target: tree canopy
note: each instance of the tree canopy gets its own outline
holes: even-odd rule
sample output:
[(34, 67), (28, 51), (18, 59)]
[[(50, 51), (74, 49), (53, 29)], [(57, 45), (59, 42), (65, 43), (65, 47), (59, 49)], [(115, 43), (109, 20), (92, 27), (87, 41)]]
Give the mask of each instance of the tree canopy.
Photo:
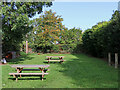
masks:
[(34, 27), (32, 32), (33, 38), (31, 42), (33, 42), (35, 47), (35, 45), (38, 47), (42, 47), (40, 46), (45, 47), (50, 46), (57, 43), (58, 42), (60, 37), (58, 36), (60, 36), (60, 32), (64, 26), (62, 24), (63, 18), (60, 17), (62, 16), (56, 15), (56, 12), (52, 12), (52, 10), (48, 10), (50, 11), (47, 11), (43, 14), (45, 15), (42, 15), (38, 18), (33, 20), (32, 23), (33, 27)]
[(82, 31), (79, 27), (78, 29), (74, 27), (74, 28), (68, 30), (67, 28), (62, 31), (61, 32), (61, 39), (60, 43), (63, 44), (77, 44), (81, 43), (82, 33)]
[(34, 48), (36, 47), (37, 48), (41, 48), (39, 49), (46, 50), (42, 52), (46, 52), (48, 48), (49, 49), (58, 50), (59, 48), (59, 47), (55, 45), (57, 44), (63, 44), (67, 46), (69, 46), (66, 44), (77, 44), (81, 42), (82, 30), (74, 28), (68, 30), (64, 25), (62, 25), (63, 18), (60, 17), (62, 16), (56, 15), (56, 12), (52, 12), (52, 10), (48, 10), (50, 11), (46, 11), (44, 15), (42, 15), (38, 18), (33, 20), (32, 23), (33, 27), (34, 27), (32, 32), (31, 33), (30, 37), (33, 39), (29, 39), (32, 41), (29, 41)]
[(30, 28), (32, 28), (29, 23), (29, 17), (33, 17), (36, 13), (40, 14), (42, 11), (43, 6), (47, 6), (48, 7), (52, 5), (52, 2), (2, 2), (2, 28), (3, 36), (2, 34), (3, 48), (3, 52), (5, 52), (11, 50), (19, 50), (19, 45), (23, 39), (24, 36), (31, 30), (33, 30)]
[(99, 22), (98, 24), (92, 27), (92, 29), (89, 29), (85, 31), (82, 38), (83, 42), (84, 51), (95, 56), (103, 57), (107, 55), (106, 54), (109, 52), (113, 53), (117, 52), (118, 54), (120, 51), (120, 38), (118, 38), (120, 35), (120, 15), (118, 11), (115, 11), (110, 20), (110, 21)]

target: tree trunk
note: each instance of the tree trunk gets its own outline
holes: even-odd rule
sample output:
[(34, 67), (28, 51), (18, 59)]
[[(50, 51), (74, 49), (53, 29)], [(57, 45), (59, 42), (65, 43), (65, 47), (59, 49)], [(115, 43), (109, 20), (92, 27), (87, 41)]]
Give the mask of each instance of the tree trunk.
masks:
[[(28, 41), (26, 39), (26, 54), (28, 54)], [(26, 37), (27, 39), (27, 34)]]

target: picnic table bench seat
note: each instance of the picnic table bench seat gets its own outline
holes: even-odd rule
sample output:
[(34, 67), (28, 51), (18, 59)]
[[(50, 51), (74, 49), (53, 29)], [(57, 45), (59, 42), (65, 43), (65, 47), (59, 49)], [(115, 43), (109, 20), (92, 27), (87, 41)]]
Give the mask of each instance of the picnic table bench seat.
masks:
[(63, 56), (46, 56), (46, 58), (51, 57), (65, 57)]
[(45, 68), (49, 67), (51, 65), (11, 65), (11, 67), (16, 68), (16, 67), (19, 68), (34, 68), (38, 67)]
[(46, 75), (49, 73), (9, 73), (9, 75), (14, 75), (12, 76), (16, 78), (16, 82), (18, 80), (18, 76), (19, 74), (21, 78), (21, 75), (42, 75), (42, 81), (45, 74)]
[(46, 58), (51, 59), (52, 58), (56, 58), (63, 59), (65, 57), (63, 56), (46, 56)]
[(63, 61), (67, 61), (65, 60), (57, 60), (53, 59), (55, 60), (46, 60), (49, 61), (60, 61), (58, 62)]
[[(41, 71), (40, 69), (22, 69), (22, 71)], [(50, 69), (44, 69), (43, 71), (46, 72), (46, 71), (50, 71)], [(17, 72), (17, 69), (16, 70)]]
[(9, 75), (47, 75), (49, 73), (9, 73)]
[[(49, 62), (48, 63), (51, 61), (56, 62), (56, 61), (61, 63), (67, 60), (63, 60), (64, 56), (46, 56), (47, 59), (45, 59)], [(57, 59), (55, 59), (55, 58), (59, 58)], [(53, 60), (52, 58), (53, 58), (54, 58)]]

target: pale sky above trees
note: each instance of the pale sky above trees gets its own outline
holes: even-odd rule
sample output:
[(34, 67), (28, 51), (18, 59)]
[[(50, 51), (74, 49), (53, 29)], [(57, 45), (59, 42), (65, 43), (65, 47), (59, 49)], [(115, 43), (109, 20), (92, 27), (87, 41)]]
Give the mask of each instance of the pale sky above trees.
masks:
[[(43, 13), (41, 14), (44, 14), (44, 11), (51, 9), (55, 12), (58, 14), (56, 15), (61, 15), (64, 21), (63, 20), (63, 25), (64, 25), (69, 29), (74, 28), (72, 27), (81, 28), (83, 30), (85, 30), (92, 27), (93, 25), (97, 24), (97, 23), (102, 21), (106, 21), (110, 20), (110, 17), (111, 19), (113, 13), (115, 12), (112, 12), (118, 9), (118, 2), (53, 2), (53, 5), (51, 7), (47, 8), (43, 8)], [(32, 18), (38, 18), (40, 15), (37, 14), (37, 15)]]

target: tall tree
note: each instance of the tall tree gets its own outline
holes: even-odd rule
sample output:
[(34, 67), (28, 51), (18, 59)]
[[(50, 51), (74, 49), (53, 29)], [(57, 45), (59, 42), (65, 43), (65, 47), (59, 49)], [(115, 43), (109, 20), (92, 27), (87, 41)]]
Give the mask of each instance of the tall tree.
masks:
[(57, 40), (58, 42), (60, 38), (59, 37), (61, 29), (62, 31), (64, 26), (62, 24), (63, 18), (62, 20), (61, 16), (57, 15), (54, 15), (57, 13), (53, 12), (51, 11), (53, 10), (48, 10), (50, 11), (46, 11), (44, 15), (42, 15), (38, 18), (33, 20), (33, 25), (34, 27), (33, 30), (34, 37), (33, 41), (34, 39), (34, 44), (38, 46), (37, 47), (41, 46), (43, 47), (50, 46), (54, 44), (56, 44)]
[(19, 44), (23, 39), (23, 38), (26, 34), (27, 33), (31, 30), (29, 23), (29, 17), (33, 17), (36, 13), (40, 14), (42, 11), (43, 6), (47, 6), (48, 7), (52, 5), (52, 2), (2, 2), (2, 28), (3, 36), (2, 34), (3, 48), (3, 52), (5, 52), (11, 50), (18, 50)]

